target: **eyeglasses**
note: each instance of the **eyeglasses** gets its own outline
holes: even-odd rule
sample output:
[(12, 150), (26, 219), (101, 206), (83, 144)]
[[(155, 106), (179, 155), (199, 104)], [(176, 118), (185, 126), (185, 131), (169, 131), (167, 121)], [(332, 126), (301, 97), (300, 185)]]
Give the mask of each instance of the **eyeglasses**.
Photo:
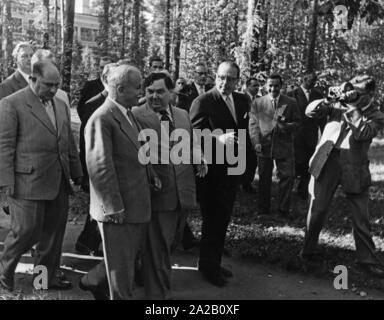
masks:
[(239, 78), (235, 78), (222, 75), (217, 75), (217, 79), (220, 81), (224, 82), (225, 80), (230, 83), (236, 82), (238, 79)]

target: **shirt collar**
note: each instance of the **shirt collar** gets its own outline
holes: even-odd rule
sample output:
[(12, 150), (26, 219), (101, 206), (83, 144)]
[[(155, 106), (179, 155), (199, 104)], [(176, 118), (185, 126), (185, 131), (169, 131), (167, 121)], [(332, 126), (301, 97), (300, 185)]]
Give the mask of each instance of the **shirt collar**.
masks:
[(19, 72), (23, 77), (26, 81), (28, 83), (29, 83), (29, 79), (30, 75), (27, 74), (20, 69), (17, 69)]
[(233, 103), (234, 103), (233, 98), (233, 97), (232, 93), (228, 95), (225, 95), (220, 92), (220, 94), (224, 101), (226, 101), (227, 97), (229, 97), (232, 102)]
[(307, 89), (302, 85), (300, 86), (304, 93), (308, 93), (309, 95), (310, 91), (310, 90)]
[[(172, 116), (169, 105), (165, 110), (169, 118), (172, 120)], [(160, 120), (161, 116), (160, 111), (156, 112)]]
[(270, 95), (269, 96), (269, 97), (271, 101), (276, 100), (276, 103), (278, 103), (280, 98), (281, 94), (280, 94), (275, 98)]
[(107, 97), (106, 99), (108, 99), (114, 103), (121, 111), (124, 115), (127, 113), (127, 108), (126, 108), (117, 102), (113, 99), (108, 96)]

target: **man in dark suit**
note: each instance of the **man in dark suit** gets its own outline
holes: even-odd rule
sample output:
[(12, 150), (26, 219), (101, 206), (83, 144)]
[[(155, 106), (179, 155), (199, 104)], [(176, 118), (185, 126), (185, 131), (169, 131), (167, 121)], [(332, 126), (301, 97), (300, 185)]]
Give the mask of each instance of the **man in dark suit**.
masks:
[(309, 103), (315, 100), (323, 98), (320, 92), (313, 88), (316, 82), (316, 75), (313, 73), (306, 73), (303, 77), (301, 86), (288, 93), (288, 96), (295, 98), (299, 109), (302, 120), (302, 126), (295, 132), (294, 139), (295, 165), (296, 175), (300, 177), (299, 183), (297, 189), (297, 194), (301, 199), (306, 200), (308, 196), (308, 185), (310, 177), (308, 170), (309, 161), (315, 150), (318, 141), (319, 131), (320, 130), (319, 121), (308, 117), (305, 114), (305, 110)]
[(278, 173), (279, 181), (278, 212), (285, 217), (289, 214), (290, 206), (290, 199), (295, 177), (294, 158), (293, 133), (299, 128), (301, 121), (300, 114), (295, 99), (294, 99), (279, 93), (282, 85), (282, 77), (278, 74), (273, 74), (268, 77), (266, 85), (269, 94), (256, 99), (252, 105), (252, 109), (250, 115), (249, 130), (252, 143), (258, 156), (259, 176), (259, 214), (270, 214), (271, 190), (273, 163), (275, 161)]
[(55, 97), (56, 92), (61, 80), (59, 72), (51, 62), (36, 62), (33, 67), (30, 85), (1, 100), (0, 109), (0, 191), (7, 194), (12, 221), (11, 230), (8, 234), (5, 241), (5, 248), (0, 263), (0, 285), (9, 290), (13, 290), (14, 274), (19, 258), (36, 243), (35, 265), (42, 265), (46, 267), (48, 272), (48, 289), (69, 289), (72, 284), (68, 281), (57, 277), (56, 271), (60, 265), (61, 250), (67, 219), (69, 194), (73, 194), (69, 181), (70, 177), (78, 186), (81, 182), (82, 171), (70, 125), (70, 111), (63, 101)]
[[(199, 270), (206, 279), (213, 284), (220, 287), (225, 286), (228, 282), (227, 278), (232, 276), (232, 272), (222, 267), (221, 262), (224, 247), (226, 231), (230, 220), (236, 195), (240, 184), (240, 179), (245, 169), (246, 155), (244, 146), (246, 142), (246, 133), (248, 121), (248, 101), (244, 94), (234, 92), (240, 78), (240, 70), (236, 63), (226, 61), (221, 63), (217, 71), (216, 84), (214, 88), (195, 99), (190, 110), (190, 117), (194, 128), (202, 130), (206, 129), (212, 133), (211, 139), (219, 146), (212, 151), (212, 161), (207, 176), (198, 182), (198, 194), (203, 221), (199, 263)], [(220, 155), (215, 152), (226, 149), (237, 149), (239, 158), (243, 165), (242, 171), (235, 173), (231, 173), (231, 163), (228, 157), (224, 157), (224, 164), (220, 164)], [(214, 130), (224, 132), (216, 134)]]
[(80, 96), (77, 107), (77, 111), (80, 118), (80, 119), (84, 118), (84, 113), (86, 113), (86, 111), (84, 107), (87, 101), (103, 91), (104, 90), (104, 86), (101, 80), (101, 75), (103, 71), (105, 65), (111, 63), (109, 57), (105, 56), (100, 59), (98, 76), (96, 79), (87, 81), (86, 82), (84, 86), (80, 92)]
[(375, 102), (375, 83), (373, 79), (367, 76), (351, 79), (352, 90), (346, 91), (344, 102), (337, 101), (330, 95), (325, 99), (316, 100), (309, 104), (306, 110), (307, 117), (322, 117), (328, 119), (323, 134), (310, 163), (311, 180), (309, 184), (310, 202), (307, 220), (307, 225), (304, 244), (301, 256), (305, 261), (311, 260), (314, 256), (318, 238), (330, 207), (333, 196), (339, 184), (342, 186), (349, 203), (355, 242), (357, 263), (360, 268), (376, 276), (384, 277), (384, 268), (375, 255), (375, 245), (371, 237), (368, 207), (369, 195), (369, 187), (371, 183), (371, 177), (369, 169), (368, 152), (372, 140), (384, 126), (384, 114), (378, 110), (378, 106)]
[(180, 142), (187, 146), (189, 154), (188, 161), (177, 164), (173, 163), (172, 152), (173, 142), (169, 140), (168, 135), (163, 134), (163, 130), (169, 130), (169, 135), (175, 130), (183, 130), (189, 137), (193, 137), (193, 130), (188, 113), (184, 110), (171, 106), (170, 101), (173, 88), (172, 80), (164, 73), (152, 73), (144, 80), (144, 87), (146, 91), (146, 104), (132, 111), (143, 129), (153, 129), (159, 140), (154, 142), (153, 149), (163, 153), (164, 157), (159, 158), (157, 152), (151, 154), (151, 162), (155, 171), (162, 182), (163, 188), (151, 194), (152, 216), (149, 226), (147, 241), (143, 253), (143, 270), (144, 282), (147, 292), (147, 299), (165, 299), (169, 298), (171, 287), (171, 262), (170, 257), (173, 245), (181, 240), (179, 237), (182, 233), (188, 210), (196, 207), (195, 176), (195, 169), (200, 178), (206, 174), (207, 166), (203, 164), (192, 165), (194, 152), (201, 155), (200, 147), (196, 142), (191, 146), (189, 138)]
[[(131, 111), (132, 106), (137, 104), (141, 88), (141, 74), (137, 68), (127, 65), (122, 65), (113, 69), (113, 73), (108, 77), (108, 96), (103, 105), (96, 110), (89, 120), (85, 129), (86, 153), (87, 166), (90, 180), (90, 215), (98, 222), (102, 236), (105, 264), (107, 272), (111, 300), (124, 300), (133, 298), (133, 286), (136, 258), (145, 241), (148, 224), (151, 218), (151, 208), (150, 187), (151, 183), (157, 188), (161, 188), (161, 183), (150, 173), (147, 165), (140, 161), (138, 154), (141, 145), (138, 139), (140, 128)], [(98, 288), (91, 288), (89, 283), (81, 283), (81, 287), (94, 291)]]
[[(256, 154), (250, 144), (248, 144), (249, 148), (247, 154), (247, 163), (246, 170), (242, 178), (242, 189), (246, 192), (251, 194), (255, 193), (255, 189), (253, 188), (252, 183), (254, 179), (257, 167), (257, 158)], [(259, 93), (259, 83), (257, 79), (253, 77), (251, 77), (246, 80), (246, 84), (245, 93), (249, 103), (249, 111), (250, 111), (252, 103), (256, 98), (260, 96)]]
[(29, 77), (31, 73), (31, 59), (34, 52), (32, 45), (28, 42), (19, 42), (15, 47), (12, 54), (14, 60), (17, 66), (17, 70), (0, 84), (0, 100), (5, 97), (21, 89), (26, 87), (28, 85)]
[(195, 67), (194, 74), (194, 80), (193, 82), (189, 84), (189, 102), (187, 107), (187, 111), (189, 111), (191, 105), (195, 98), (196, 98), (200, 95), (208, 91), (213, 87), (211, 86), (206, 84), (206, 81), (208, 73), (207, 67), (202, 63), (197, 63)]
[[(79, 147), (80, 151), (79, 154), (84, 176), (82, 187), (84, 191), (89, 192), (89, 178), (86, 163), (85, 148), (84, 129), (90, 117), (105, 101), (108, 94), (107, 89), (107, 78), (113, 68), (118, 65), (114, 63), (105, 64), (101, 77), (101, 81), (104, 87), (104, 90), (86, 102), (81, 113), (81, 123), (79, 137)], [(78, 252), (83, 254), (100, 255), (99, 248), (101, 241), (101, 237), (99, 233), (96, 220), (90, 220), (90, 216), (88, 213), (84, 227), (76, 242), (75, 247)]]

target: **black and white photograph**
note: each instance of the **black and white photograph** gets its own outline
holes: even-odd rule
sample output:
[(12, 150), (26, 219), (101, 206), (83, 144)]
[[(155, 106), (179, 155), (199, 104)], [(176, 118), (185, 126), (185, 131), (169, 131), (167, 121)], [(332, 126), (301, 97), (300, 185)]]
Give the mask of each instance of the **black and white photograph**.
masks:
[(250, 301), (384, 300), (384, 0), (4, 0), (0, 1), (0, 300), (135, 300), (140, 318), (185, 318), (217, 315), (240, 319), (251, 306)]

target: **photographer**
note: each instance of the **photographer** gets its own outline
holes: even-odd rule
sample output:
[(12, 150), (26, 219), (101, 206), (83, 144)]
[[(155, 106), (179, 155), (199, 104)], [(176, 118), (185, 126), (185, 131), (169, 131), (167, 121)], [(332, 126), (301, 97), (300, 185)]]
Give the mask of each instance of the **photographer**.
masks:
[(310, 202), (304, 246), (300, 256), (305, 260), (313, 258), (315, 247), (332, 199), (338, 185), (341, 184), (348, 200), (352, 217), (353, 234), (355, 240), (357, 265), (367, 272), (380, 277), (384, 277), (384, 269), (375, 255), (375, 246), (370, 233), (368, 206), (368, 193), (371, 180), (369, 169), (368, 150), (372, 140), (384, 124), (384, 114), (379, 111), (374, 101), (375, 81), (367, 76), (355, 78), (341, 87), (331, 87), (327, 98), (313, 101), (306, 109), (306, 115), (313, 118), (329, 117), (320, 141), (310, 162), (309, 172), (311, 173), (311, 180), (309, 186)]

